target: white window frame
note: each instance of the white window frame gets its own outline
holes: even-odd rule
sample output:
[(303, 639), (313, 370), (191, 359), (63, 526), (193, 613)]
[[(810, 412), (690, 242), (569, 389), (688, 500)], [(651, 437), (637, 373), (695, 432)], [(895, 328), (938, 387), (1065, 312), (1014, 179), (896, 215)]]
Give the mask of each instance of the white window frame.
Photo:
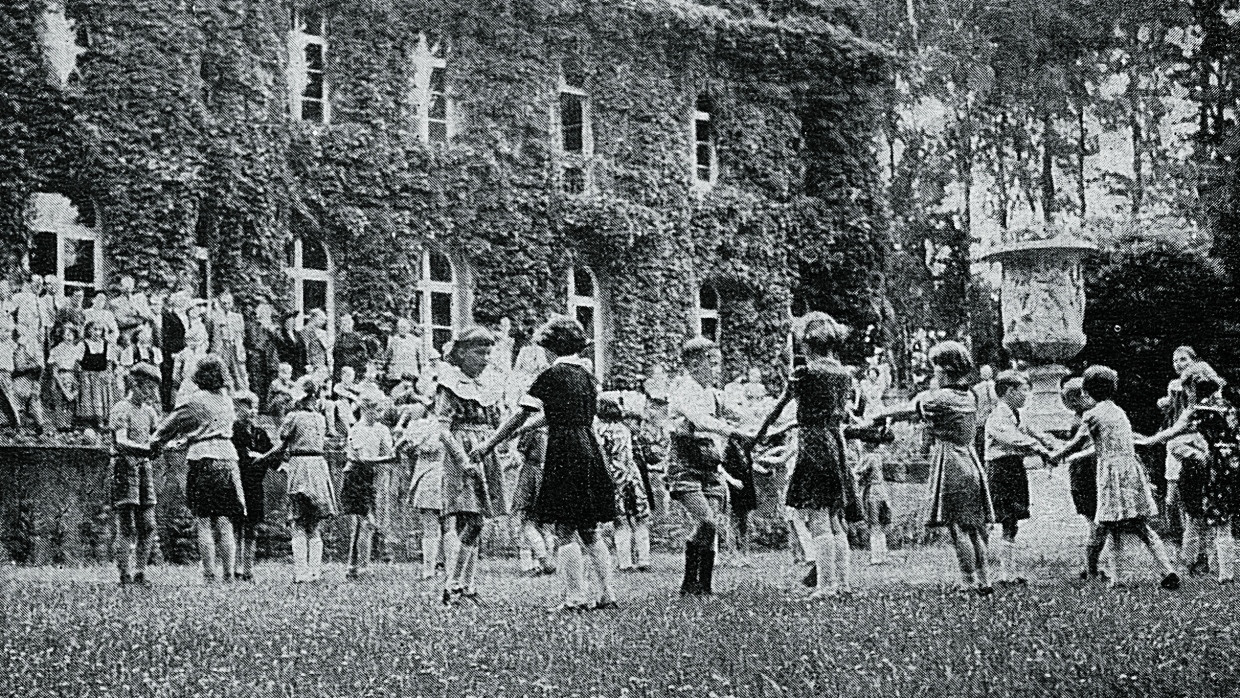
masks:
[(89, 50), (82, 40), (85, 34), (76, 21), (67, 18), (63, 0), (51, 0), (45, 4), (38, 26), (39, 41), (44, 50), (45, 61), (62, 87), (67, 85), (73, 73), (77, 71), (80, 56)]
[[(441, 249), (424, 248), (420, 255), (419, 278), (417, 286), (419, 315), (417, 321), (422, 329), (426, 349), (434, 349), (434, 329), (448, 329), (454, 338), (462, 327), (463, 309), (466, 301), (463, 291), (463, 277), (461, 267), (451, 254)], [(432, 293), (448, 294), (451, 299), (451, 326), (433, 324)], [(436, 281), (431, 278), (431, 254), (440, 255), (448, 261), (452, 276), (451, 281)]]
[[(327, 30), (328, 22), (325, 14), (320, 14), (320, 31), (318, 36), (305, 32), (305, 22), (302, 10), (295, 10), (293, 27), (289, 36), (289, 72), (290, 102), (294, 120), (309, 123), (320, 123), (325, 125), (330, 122), (330, 87), (327, 79), (328, 45)], [(318, 45), (322, 54), (323, 71), (321, 107), (322, 115), (321, 121), (311, 121), (304, 119), (302, 115), (303, 93), (309, 82), (308, 77), (309, 70), (305, 58), (305, 49), (311, 45)]]
[[(558, 84), (554, 104), (552, 108), (554, 129), (555, 149), (560, 155), (562, 160), (559, 168), (561, 183), (565, 183), (565, 172), (570, 169), (580, 169), (583, 179), (582, 194), (588, 193), (592, 187), (592, 174), (589, 164), (594, 151), (594, 144), (592, 122), (592, 101), (588, 92), (584, 87), (568, 84), (562, 65), (558, 74)], [(561, 97), (566, 94), (581, 98), (582, 114), (582, 148), (580, 152), (566, 150), (564, 146), (564, 125), (562, 120)]]
[(299, 327), (304, 328), (307, 314), (305, 305), (304, 282), (309, 281), (325, 282), (326, 288), (325, 310), (328, 321), (328, 336), (334, 339), (335, 321), (335, 300), (334, 263), (331, 252), (325, 244), (317, 240), (311, 240), (315, 244), (320, 245), (323, 249), (327, 265), (327, 270), (309, 269), (304, 266), (304, 237), (298, 236), (293, 239), (293, 264), (284, 269), (294, 283), (294, 309), (299, 319)]
[[(570, 318), (577, 320), (577, 310), (584, 307), (592, 309), (593, 325), (593, 360), (595, 376), (601, 381), (604, 373), (603, 366), (603, 317), (602, 288), (599, 283), (598, 277), (590, 267), (584, 264), (574, 263), (568, 268), (567, 291), (567, 310)], [(594, 295), (589, 296), (579, 295), (576, 288), (575, 273), (577, 269), (584, 270), (591, 280)]]
[[(32, 229), (35, 234), (47, 233), (56, 235), (56, 274), (59, 293), (66, 295), (70, 287), (99, 290), (103, 288), (103, 259), (102, 240), (96, 215), (96, 226), (92, 228), (81, 225), (78, 216), (78, 210), (67, 197), (56, 193), (36, 192), (34, 196), (35, 218)], [(85, 240), (93, 242), (93, 283), (69, 282), (65, 280), (66, 243), (73, 240)]]
[[(718, 165), (717, 152), (712, 121), (713, 113), (697, 109), (700, 96), (694, 105), (690, 136), (690, 157), (692, 182), (695, 187), (709, 189), (715, 185), (718, 175)], [(697, 138), (698, 125), (704, 122), (708, 125), (709, 139), (706, 143), (710, 152), (708, 179), (702, 179), (699, 174), (698, 148), (701, 143)]]
[(432, 77), (435, 70), (445, 71), (444, 96), (445, 113), (443, 121), (445, 134), (445, 144), (450, 143), (454, 135), (453, 120), (453, 107), (447, 86), (447, 54), (449, 48), (446, 37), (441, 37), (435, 42), (424, 32), (419, 32), (417, 41), (412, 51), (411, 62), (413, 69), (413, 87), (412, 102), (414, 106), (415, 128), (419, 141), (430, 144), (430, 127), (433, 120), (430, 115), (433, 94), (431, 90)]
[[(721, 297), (716, 286), (709, 283), (704, 283), (698, 286), (695, 301), (697, 320), (697, 333), (719, 344), (722, 338), (722, 326), (720, 320), (719, 308), (721, 304)], [(702, 293), (708, 287), (715, 296), (715, 309), (703, 308), (701, 299)], [(713, 336), (705, 334), (704, 325), (706, 320), (714, 320), (715, 326), (715, 332)]]

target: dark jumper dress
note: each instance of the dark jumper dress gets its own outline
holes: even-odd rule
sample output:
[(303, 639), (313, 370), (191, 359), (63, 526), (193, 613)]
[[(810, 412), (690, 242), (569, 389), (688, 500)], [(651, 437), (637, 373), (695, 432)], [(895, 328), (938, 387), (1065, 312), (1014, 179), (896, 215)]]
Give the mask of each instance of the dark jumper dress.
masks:
[(253, 424), (246, 424), (236, 421), (233, 427), (232, 441), (237, 452), (242, 488), (245, 500), (246, 515), (240, 522), (250, 526), (256, 526), (265, 519), (265, 496), (264, 483), (268, 468), (266, 464), (260, 463), (256, 464), (249, 452), (266, 453), (273, 449), (272, 441), (265, 430)]
[(530, 396), (542, 402), (548, 431), (542, 481), (533, 510), (533, 518), (540, 523), (564, 524), (578, 528), (592, 527), (616, 517), (614, 485), (593, 432), (593, 421), (596, 409), (597, 393), (593, 377), (583, 367), (569, 363), (558, 363), (547, 369), (535, 380), (529, 391)]
[(798, 509), (829, 509), (843, 513), (847, 521), (858, 521), (862, 518), (853, 480), (845, 462), (842, 426), (847, 417), (848, 400), (852, 390), (852, 378), (845, 368), (837, 363), (810, 365), (798, 373), (793, 389), (797, 402), (797, 416), (800, 433), (799, 451), (786, 498), (786, 505)]

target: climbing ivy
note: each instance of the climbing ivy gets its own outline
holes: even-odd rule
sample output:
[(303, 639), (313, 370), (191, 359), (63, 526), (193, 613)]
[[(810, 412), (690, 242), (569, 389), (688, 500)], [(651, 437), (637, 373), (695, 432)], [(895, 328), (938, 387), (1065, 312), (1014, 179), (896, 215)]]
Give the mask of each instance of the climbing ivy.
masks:
[[(674, 366), (679, 345), (693, 327), (697, 287), (707, 281), (719, 288), (726, 360), (733, 368), (758, 355), (778, 365), (790, 307), (830, 309), (856, 325), (876, 316), (886, 238), (872, 147), (876, 87), (885, 79), (887, 54), (850, 29), (846, 7), (827, 3), (552, 0), (325, 0), (314, 5), (328, 17), (329, 127), (290, 119), (285, 77), (290, 7), (249, 0), (67, 0), (67, 11), (91, 37), (74, 82), (63, 93), (73, 138), (53, 158), (16, 168), (0, 208), (39, 186), (99, 203), (111, 268), (168, 286), (191, 271), (191, 247), (204, 239), (214, 259), (215, 282), (249, 296), (288, 297), (278, 272), (281, 252), (294, 233), (324, 240), (339, 270), (339, 303), (366, 317), (409, 312), (421, 249), (433, 244), (469, 264), (475, 319), (488, 323), (509, 316), (524, 332), (564, 305), (567, 273), (575, 261), (592, 266), (604, 290), (610, 373), (617, 383), (633, 382), (654, 361)], [(420, 30), (449, 37), (448, 78), (455, 117), (451, 145), (422, 144), (414, 134), (409, 52)], [(551, 136), (560, 64), (582, 74), (589, 97), (594, 151), (585, 162), (591, 184), (583, 194), (565, 195), (558, 180), (562, 161)], [(706, 192), (694, 187), (690, 163), (693, 107), (699, 94), (711, 97), (721, 179)], [(40, 48), (26, 39), (38, 2), (10, 6), (0, 27), (0, 51), (37, 68)], [(7, 61), (4, 76), (33, 92), (45, 80)], [(0, 111), (0, 132), (31, 119)]]

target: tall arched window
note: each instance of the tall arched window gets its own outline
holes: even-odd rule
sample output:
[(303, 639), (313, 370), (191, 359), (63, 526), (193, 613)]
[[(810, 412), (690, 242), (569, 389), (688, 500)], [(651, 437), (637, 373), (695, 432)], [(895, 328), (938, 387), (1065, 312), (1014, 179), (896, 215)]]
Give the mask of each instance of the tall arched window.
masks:
[(456, 266), (448, 255), (436, 249), (427, 249), (422, 252), (418, 287), (417, 312), (418, 321), (422, 328), (424, 338), (428, 338), (435, 350), (441, 352), (444, 344), (451, 340), (456, 329), (461, 312), (461, 290), (460, 279)]
[(699, 288), (697, 308), (698, 328), (699, 334), (717, 343), (720, 341), (719, 296), (715, 288), (708, 284), (704, 284)]
[(595, 375), (601, 377), (603, 373), (602, 358), (602, 313), (601, 292), (594, 273), (585, 265), (575, 265), (569, 270), (568, 287), (568, 314), (582, 324), (588, 336), (593, 342), (593, 361)]
[(329, 333), (334, 332), (334, 285), (331, 260), (325, 247), (318, 241), (307, 237), (297, 236), (286, 247), (286, 271), (294, 282), (294, 309), (304, 317), (310, 310), (319, 309), (327, 314), (329, 325)]
[(699, 95), (695, 105), (692, 136), (693, 142), (691, 163), (694, 171), (694, 182), (696, 186), (710, 187), (715, 183), (717, 176), (717, 166), (715, 149), (714, 126), (712, 121), (714, 108), (712, 99), (706, 95)]

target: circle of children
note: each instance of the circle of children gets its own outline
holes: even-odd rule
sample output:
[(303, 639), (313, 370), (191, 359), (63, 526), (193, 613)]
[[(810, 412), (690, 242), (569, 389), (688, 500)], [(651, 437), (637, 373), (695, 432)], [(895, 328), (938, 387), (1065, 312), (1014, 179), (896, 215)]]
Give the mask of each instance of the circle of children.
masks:
[[(556, 574), (563, 587), (562, 611), (616, 608), (615, 565), (601, 529), (611, 523), (621, 572), (650, 570), (650, 516), (667, 492), (687, 517), (682, 595), (711, 595), (720, 534), (731, 511), (743, 540), (745, 515), (755, 507), (753, 475), (786, 467), (783, 498), (795, 548), (814, 564), (805, 580), (815, 600), (851, 594), (848, 524), (862, 520), (870, 527), (870, 563), (883, 563), (889, 514), (878, 445), (891, 440), (888, 424), (900, 420), (924, 421), (931, 446), (926, 524), (949, 531), (966, 593), (990, 596), (988, 530), (998, 523), (1000, 585), (1025, 585), (1012, 554), (1019, 521), (1030, 517), (1026, 457), (1068, 464), (1074, 506), (1090, 523), (1082, 578), (1102, 578), (1119, 586), (1124, 535), (1140, 538), (1161, 568), (1163, 588), (1178, 588), (1177, 571), (1149, 521), (1159, 511), (1135, 446), (1167, 443), (1168, 512), (1185, 518), (1183, 558), (1194, 575), (1207, 569), (1206, 542), (1212, 540), (1220, 583), (1231, 582), (1234, 552), (1230, 524), (1237, 505), (1236, 431), (1219, 376), (1186, 346), (1174, 354), (1175, 379), (1163, 404), (1168, 426), (1154, 437), (1136, 437), (1123, 410), (1114, 403), (1116, 371), (1096, 365), (1062, 384), (1062, 397), (1080, 421), (1068, 443), (1025, 429), (1019, 415), (1031, 388), (1022, 372), (981, 370), (981, 383), (966, 385), (975, 368), (964, 345), (942, 340), (928, 353), (934, 382), (907, 405), (885, 407), (886, 374), (873, 365), (861, 380), (837, 358), (849, 330), (818, 311), (795, 321), (796, 366), (779, 400), (769, 397), (757, 371), (719, 391), (719, 348), (700, 335), (684, 341), (677, 378), (656, 367), (639, 390), (601, 393), (586, 355), (591, 343), (578, 321), (554, 315), (515, 356), (506, 320), (497, 334), (478, 326), (460, 329), (439, 355), (415, 324), (398, 318), (384, 352), (344, 314), (330, 340), (324, 312), (287, 313), (276, 326), (271, 305), (261, 303), (245, 319), (225, 292), (209, 303), (180, 290), (159, 298), (123, 278), (116, 294), (99, 291), (85, 309), (81, 288), (64, 298), (36, 275), (15, 292), (0, 283), (0, 407), (15, 426), (95, 429), (112, 434), (112, 505), (116, 514), (121, 582), (144, 584), (155, 531), (155, 461), (162, 450), (183, 450), (187, 466), (185, 498), (194, 520), (206, 580), (253, 579), (256, 526), (264, 519), (264, 477), (271, 468), (285, 472), (295, 582), (311, 582), (322, 575), (322, 523), (339, 514), (352, 517), (348, 577), (363, 576), (394, 488), (420, 514), (422, 579), (436, 578), (438, 554), (444, 555), (443, 604), (479, 600), (475, 582), (483, 522), (510, 512), (521, 521), (526, 574)], [(347, 462), (338, 498), (324, 456), (333, 436), (345, 438)], [(509, 453), (520, 469), (511, 497), (506, 496), (501, 452)], [(392, 481), (398, 457), (412, 464), (408, 484)], [(1097, 568), (1107, 540), (1112, 552), (1106, 573)]]

